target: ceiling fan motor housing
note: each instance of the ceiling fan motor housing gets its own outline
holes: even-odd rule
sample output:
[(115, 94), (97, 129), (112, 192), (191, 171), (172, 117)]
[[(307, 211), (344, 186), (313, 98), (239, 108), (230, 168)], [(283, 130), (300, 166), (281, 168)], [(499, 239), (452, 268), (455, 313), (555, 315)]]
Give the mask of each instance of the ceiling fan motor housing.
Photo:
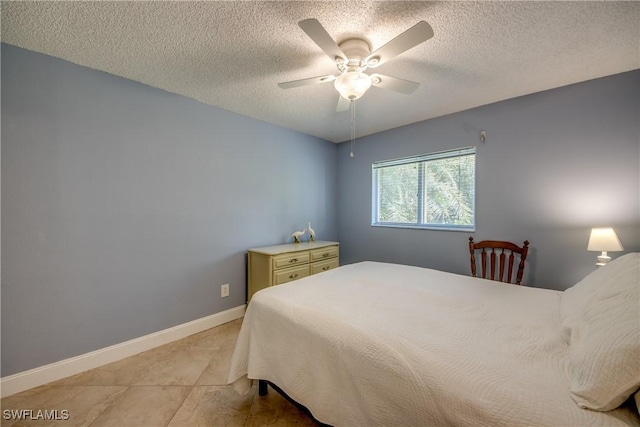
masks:
[(336, 58), (336, 62), (340, 71), (343, 72), (350, 66), (355, 66), (360, 67), (363, 71), (367, 66), (364, 60), (370, 53), (370, 45), (363, 39), (354, 38), (343, 41), (339, 46), (342, 51), (346, 56), (348, 61), (346, 64), (341, 60), (339, 61), (340, 58)]

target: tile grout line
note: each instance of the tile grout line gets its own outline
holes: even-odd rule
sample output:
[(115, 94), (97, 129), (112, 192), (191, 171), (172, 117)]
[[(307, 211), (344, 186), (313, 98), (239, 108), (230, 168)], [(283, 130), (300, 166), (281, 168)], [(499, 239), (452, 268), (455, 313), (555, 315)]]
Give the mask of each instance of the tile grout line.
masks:
[(211, 359), (208, 364), (205, 366), (192, 385), (190, 385), (190, 389), (188, 393), (186, 393), (182, 401), (164, 427), (168, 427), (171, 423), (182, 407), (189, 396), (193, 393), (195, 388), (198, 383), (198, 382), (202, 377), (211, 363)]
[(182, 401), (173, 414), (169, 419), (164, 427), (168, 427), (171, 423), (184, 404), (187, 399), (193, 392), (195, 388), (195, 384), (190, 386), (190, 389), (188, 393), (186, 393)]
[[(87, 427), (91, 427), (100, 417), (102, 415), (110, 408), (123, 400), (126, 393), (131, 389), (131, 385), (127, 385), (126, 387), (127, 387), (121, 394), (120, 398), (116, 400), (109, 405), (106, 406), (103, 410), (99, 412), (93, 420), (88, 424), (87, 423)], [(86, 385), (85, 385), (81, 387), (86, 387)], [(106, 386), (109, 387), (111, 386)]]
[[(254, 392), (251, 404), (248, 412), (247, 417), (244, 423), (244, 426), (247, 427), (249, 421), (251, 417), (253, 406), (255, 403), (256, 396), (258, 393), (254, 389), (253, 394)], [(254, 387), (254, 384), (252, 383), (251, 389), (255, 388)]]

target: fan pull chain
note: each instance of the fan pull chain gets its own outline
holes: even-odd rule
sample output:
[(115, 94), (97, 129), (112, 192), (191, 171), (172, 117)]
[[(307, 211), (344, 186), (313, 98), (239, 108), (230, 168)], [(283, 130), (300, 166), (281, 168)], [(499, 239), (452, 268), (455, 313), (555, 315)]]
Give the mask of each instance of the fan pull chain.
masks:
[(356, 132), (355, 131), (355, 121), (356, 117), (355, 100), (351, 100), (351, 130), (350, 151), (350, 157), (352, 158), (354, 157), (355, 139)]

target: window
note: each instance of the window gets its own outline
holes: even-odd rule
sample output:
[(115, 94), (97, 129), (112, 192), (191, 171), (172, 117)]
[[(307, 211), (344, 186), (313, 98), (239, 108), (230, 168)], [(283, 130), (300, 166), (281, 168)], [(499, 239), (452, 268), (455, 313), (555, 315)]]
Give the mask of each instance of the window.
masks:
[(459, 149), (400, 159), (374, 162), (372, 166), (372, 225), (379, 226), (431, 228), (473, 231), (475, 227), (475, 147)]

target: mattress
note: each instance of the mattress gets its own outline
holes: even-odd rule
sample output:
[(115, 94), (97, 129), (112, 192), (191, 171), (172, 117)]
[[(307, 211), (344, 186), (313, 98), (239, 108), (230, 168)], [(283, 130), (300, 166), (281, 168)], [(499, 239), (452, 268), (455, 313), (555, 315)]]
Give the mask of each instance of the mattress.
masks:
[(630, 406), (603, 413), (582, 409), (571, 399), (568, 346), (560, 327), (560, 291), (511, 285), (423, 268), (376, 262), (361, 262), (257, 292), (249, 304), (232, 359), (229, 381), (240, 389), (250, 379), (268, 380), (280, 387), (290, 397), (308, 408), (317, 420), (335, 426), (445, 425), (504, 426), (599, 426), (640, 425), (637, 413)]

